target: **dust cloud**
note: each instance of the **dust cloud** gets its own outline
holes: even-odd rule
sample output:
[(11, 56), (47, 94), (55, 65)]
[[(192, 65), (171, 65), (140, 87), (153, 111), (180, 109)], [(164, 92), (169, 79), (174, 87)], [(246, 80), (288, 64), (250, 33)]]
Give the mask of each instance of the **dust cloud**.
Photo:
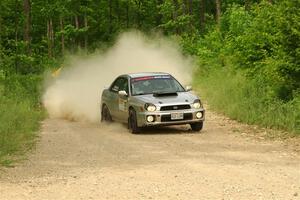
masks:
[(128, 32), (120, 35), (116, 43), (108, 51), (92, 55), (87, 57), (79, 56), (71, 56), (68, 61), (64, 66), (59, 76), (55, 78), (46, 84), (46, 88), (43, 97), (43, 103), (47, 110), (51, 118), (63, 118), (71, 120), (80, 121), (96, 122), (100, 120), (100, 107), (101, 93), (104, 88), (109, 86), (116, 77), (121, 74), (137, 72), (167, 72), (171, 74), (184, 84), (187, 84), (191, 82), (192, 69), (191, 60), (185, 57), (181, 54), (177, 45), (161, 37), (148, 37), (139, 32)]

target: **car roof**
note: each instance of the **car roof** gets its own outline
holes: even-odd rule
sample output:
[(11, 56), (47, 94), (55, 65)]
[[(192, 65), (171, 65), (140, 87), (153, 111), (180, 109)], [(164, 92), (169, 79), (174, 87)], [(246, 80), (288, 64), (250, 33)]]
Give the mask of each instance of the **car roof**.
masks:
[(131, 78), (136, 78), (150, 76), (157, 76), (166, 75), (170, 75), (170, 74), (163, 72), (141, 72), (139, 73), (132, 73), (126, 74)]

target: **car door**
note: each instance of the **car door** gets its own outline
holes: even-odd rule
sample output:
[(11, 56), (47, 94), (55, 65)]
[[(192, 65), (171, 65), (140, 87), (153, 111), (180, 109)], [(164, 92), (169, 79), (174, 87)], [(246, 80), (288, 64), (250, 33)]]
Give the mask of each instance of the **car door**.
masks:
[[(128, 117), (128, 96), (119, 96), (118, 105), (118, 113), (117, 111), (118, 120), (123, 121), (121, 122), (127, 123)], [(128, 79), (127, 77), (123, 77), (122, 81), (120, 83), (119, 91), (126, 91), (127, 94), (129, 94), (129, 84)]]
[(114, 120), (125, 122), (127, 122), (127, 103), (128, 97), (120, 97), (118, 93), (118, 92), (123, 90), (127, 92), (127, 95), (129, 91), (128, 84), (128, 79), (125, 77), (119, 77), (114, 81), (109, 90), (110, 90), (110, 97), (109, 95), (110, 102), (108, 102), (109, 108), (112, 116)]
[(121, 87), (123, 80), (124, 82), (123, 77), (118, 77), (113, 83), (109, 89), (109, 95), (108, 99), (111, 101), (107, 102), (111, 115), (114, 120), (118, 120), (119, 104), (119, 97), (118, 93), (120, 90), (120, 85)]

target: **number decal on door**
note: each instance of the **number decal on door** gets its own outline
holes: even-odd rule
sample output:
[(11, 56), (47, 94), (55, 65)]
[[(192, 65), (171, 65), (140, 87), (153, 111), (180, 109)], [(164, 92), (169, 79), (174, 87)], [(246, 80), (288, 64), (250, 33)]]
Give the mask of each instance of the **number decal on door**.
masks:
[(127, 100), (125, 100), (121, 98), (119, 98), (119, 110), (124, 111), (125, 113), (126, 109), (126, 106)]

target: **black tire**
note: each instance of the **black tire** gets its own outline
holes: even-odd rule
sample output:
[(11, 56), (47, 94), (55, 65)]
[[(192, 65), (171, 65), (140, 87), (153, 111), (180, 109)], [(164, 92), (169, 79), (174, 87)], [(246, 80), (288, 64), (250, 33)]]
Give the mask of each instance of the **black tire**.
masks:
[(103, 105), (101, 112), (101, 122), (112, 122), (112, 118), (109, 110), (107, 106), (105, 105)]
[(190, 124), (191, 128), (193, 131), (197, 131), (197, 132), (202, 130), (203, 126), (203, 122), (196, 122), (198, 123), (194, 123)]
[(128, 126), (131, 131), (131, 133), (136, 134), (140, 132), (140, 129), (137, 124), (137, 120), (136, 113), (134, 109), (130, 109), (129, 111), (129, 115)]

